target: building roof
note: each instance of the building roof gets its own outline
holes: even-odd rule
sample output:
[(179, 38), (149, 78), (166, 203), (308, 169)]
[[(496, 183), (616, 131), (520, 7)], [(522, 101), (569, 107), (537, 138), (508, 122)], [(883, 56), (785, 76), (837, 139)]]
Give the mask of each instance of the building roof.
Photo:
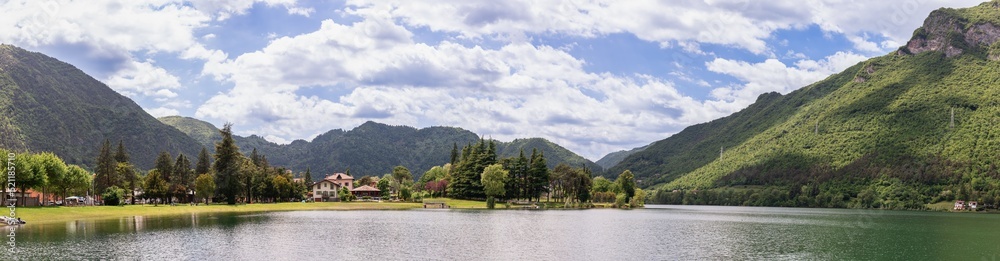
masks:
[(376, 188), (372, 187), (368, 185), (366, 185), (350, 190), (353, 192), (364, 192), (368, 191), (373, 192), (380, 192), (380, 190)]
[(339, 187), (342, 186), (341, 184), (337, 183), (332, 180), (326, 179), (313, 183), (313, 187), (317, 187), (321, 185), (321, 184), (325, 182), (330, 183), (334, 185)]
[(331, 175), (329, 175), (323, 180), (329, 180), (333, 181), (340, 180), (353, 180), (355, 179), (351, 176), (343, 173), (335, 173)]

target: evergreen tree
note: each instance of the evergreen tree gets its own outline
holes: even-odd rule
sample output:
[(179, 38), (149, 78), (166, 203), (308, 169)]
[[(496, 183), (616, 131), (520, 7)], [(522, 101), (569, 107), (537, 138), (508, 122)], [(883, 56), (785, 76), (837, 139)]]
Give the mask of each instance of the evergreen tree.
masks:
[(174, 163), (173, 158), (170, 153), (165, 151), (161, 151), (155, 162), (155, 169), (158, 170), (160, 177), (167, 185), (167, 189), (163, 195), (168, 203), (172, 203), (172, 199), (175, 193), (175, 179), (173, 169)]
[(539, 201), (542, 193), (547, 192), (547, 187), (550, 177), (550, 175), (543, 152), (533, 149), (528, 174), (528, 199), (535, 198)]
[(132, 164), (127, 162), (119, 162), (116, 167), (116, 171), (123, 179), (123, 188), (127, 189), (126, 193), (130, 196), (130, 200), (129, 204), (135, 204), (135, 193), (136, 189), (142, 188), (142, 181), (139, 177), (137, 172)]
[(211, 166), (210, 159), (206, 148), (203, 147), (200, 152), (198, 156), (198, 161), (196, 165), (195, 172), (196, 175), (206, 174), (210, 172)]
[(524, 193), (525, 182), (524, 180), (526, 176), (528, 165), (528, 159), (524, 156), (524, 152), (521, 148), (519, 155), (517, 157), (505, 158), (500, 161), (503, 166), (509, 173), (505, 182), (505, 190), (506, 194), (504, 196), (505, 199), (519, 199), (524, 198), (525, 192)]
[(123, 141), (120, 140), (115, 154), (114, 156), (114, 160), (118, 163), (129, 163), (130, 161), (130, 157), (126, 151)]
[(166, 196), (168, 188), (168, 184), (162, 177), (158, 169), (154, 169), (149, 171), (145, 178), (143, 187), (144, 193), (144, 197), (151, 199), (153, 199), (154, 205), (155, 206), (159, 203), (154, 199), (160, 198)]
[(496, 150), (496, 145), (495, 141), (491, 139), (489, 142), (487, 150), (485, 151), (486, 155), (486, 160), (489, 162), (496, 163), (498, 159), (497, 157)]
[(311, 190), (313, 183), (313, 181), (310, 168), (307, 168), (305, 173), (304, 176), (304, 183), (307, 190)]
[(459, 153), (457, 147), (457, 143), (453, 143), (453, 146), (450, 157), (450, 164), (455, 165), (457, 162), (459, 158)]
[(115, 171), (116, 165), (111, 150), (110, 140), (105, 140), (98, 155), (95, 171), (95, 195), (101, 195), (109, 187), (118, 185), (118, 182)]
[(223, 137), (222, 141), (216, 143), (215, 161), (213, 165), (218, 193), (215, 193), (224, 197), (229, 205), (235, 205), (237, 196), (241, 191), (241, 186), (239, 176), (240, 161), (242, 156), (232, 137), (231, 124), (226, 124), (220, 132)]
[(448, 183), (451, 189), (452, 196), (459, 198), (479, 199), (486, 198), (481, 180), (481, 174), (486, 167), (496, 163), (495, 157), (490, 155), (495, 155), (495, 151), (490, 151), (489, 146), (485, 140), (481, 139), (479, 143), (463, 148), (463, 156), (455, 168), (455, 172), (452, 176), (452, 182)]
[(173, 169), (173, 174), (174, 181), (172, 185), (173, 192), (182, 198), (182, 202), (188, 202), (188, 191), (193, 189), (192, 183), (195, 176), (192, 172), (190, 160), (184, 154), (179, 154), (175, 162)]

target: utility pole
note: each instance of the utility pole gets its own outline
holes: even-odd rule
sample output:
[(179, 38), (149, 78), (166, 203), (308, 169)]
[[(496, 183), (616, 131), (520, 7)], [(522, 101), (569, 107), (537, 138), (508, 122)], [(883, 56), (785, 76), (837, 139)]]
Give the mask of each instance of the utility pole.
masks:
[(814, 132), (817, 136), (818, 134), (818, 122), (819, 124), (818, 120), (815, 125), (815, 129)]
[(955, 126), (954, 120), (955, 120), (954, 108), (951, 108), (951, 113), (950, 128), (954, 128)]
[(720, 148), (720, 156), (719, 158), (721, 161), (722, 157), (724, 150), (724, 146), (723, 146), (721, 147)]

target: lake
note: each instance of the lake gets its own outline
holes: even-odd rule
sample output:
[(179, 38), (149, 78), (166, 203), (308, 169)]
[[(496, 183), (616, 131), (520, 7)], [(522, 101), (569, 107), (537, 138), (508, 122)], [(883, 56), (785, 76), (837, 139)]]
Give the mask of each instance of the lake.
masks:
[(304, 211), (251, 214), (209, 214), (154, 217), (137, 217), (27, 225), (17, 229), (18, 253), (13, 256), (5, 251), (0, 256), (2, 260), (140, 259), (145, 260), (505, 260), (723, 260), (741, 259), (792, 260), (1000, 260), (1000, 215), (988, 214), (857, 210), (698, 206), (649, 206), (638, 210), (595, 209), (589, 210), (424, 210), (377, 211)]

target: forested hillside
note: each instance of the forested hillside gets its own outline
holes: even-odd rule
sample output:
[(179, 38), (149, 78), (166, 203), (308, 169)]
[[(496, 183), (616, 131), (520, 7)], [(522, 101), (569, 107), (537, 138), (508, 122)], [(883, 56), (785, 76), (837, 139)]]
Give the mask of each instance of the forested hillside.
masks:
[(182, 153), (194, 156), (201, 148), (200, 144), (183, 133), (156, 120), (130, 99), (121, 95), (73, 66), (39, 53), (30, 52), (12, 45), (0, 45), (0, 138), (0, 147), (16, 151), (53, 152), (68, 163), (92, 167), (100, 147), (106, 138), (116, 143), (120, 140), (126, 144), (133, 157), (133, 162), (142, 168), (151, 168), (157, 154), (161, 151), (167, 151), (173, 154)]
[(996, 164), (1000, 157), (1000, 64), (1000, 1), (992, 1), (969, 9), (942, 9), (934, 11), (906, 45), (893, 53), (863, 62), (829, 78), (786, 95), (768, 94), (743, 111), (715, 121), (694, 126), (628, 157), (610, 171), (630, 169), (645, 179), (642, 185), (662, 188), (655, 197), (660, 201), (675, 203), (898, 208), (922, 208), (928, 203), (958, 199), (980, 201), (989, 204), (1000, 203), (1000, 176)]
[[(281, 145), (270, 142), (258, 136), (242, 137), (234, 137), (237, 144), (244, 153), (248, 153), (254, 149), (267, 156), (270, 163), (274, 165), (285, 166), (297, 171), (304, 171), (307, 167), (314, 173), (329, 174), (335, 172), (345, 172), (349, 169), (352, 175), (381, 175), (391, 172), (392, 168), (400, 164), (412, 170), (416, 179), (431, 167), (449, 163), (451, 152), (454, 147), (460, 148), (479, 141), (480, 137), (474, 133), (463, 129), (451, 127), (432, 127), (420, 129), (406, 126), (393, 126), (372, 122), (367, 122), (349, 131), (335, 129), (318, 136), (311, 141), (298, 140), (286, 145)], [(550, 169), (562, 162), (577, 167), (587, 167), (596, 173), (600, 173), (601, 168), (594, 163), (552, 142), (538, 138), (531, 138), (497, 143), (498, 155), (505, 157), (517, 156), (522, 149), (529, 153), (533, 149), (537, 149), (544, 153)], [(160, 118), (163, 122), (173, 126), (199, 140), (204, 140), (206, 147), (221, 139), (217, 128), (209, 123), (192, 118), (171, 116)]]

